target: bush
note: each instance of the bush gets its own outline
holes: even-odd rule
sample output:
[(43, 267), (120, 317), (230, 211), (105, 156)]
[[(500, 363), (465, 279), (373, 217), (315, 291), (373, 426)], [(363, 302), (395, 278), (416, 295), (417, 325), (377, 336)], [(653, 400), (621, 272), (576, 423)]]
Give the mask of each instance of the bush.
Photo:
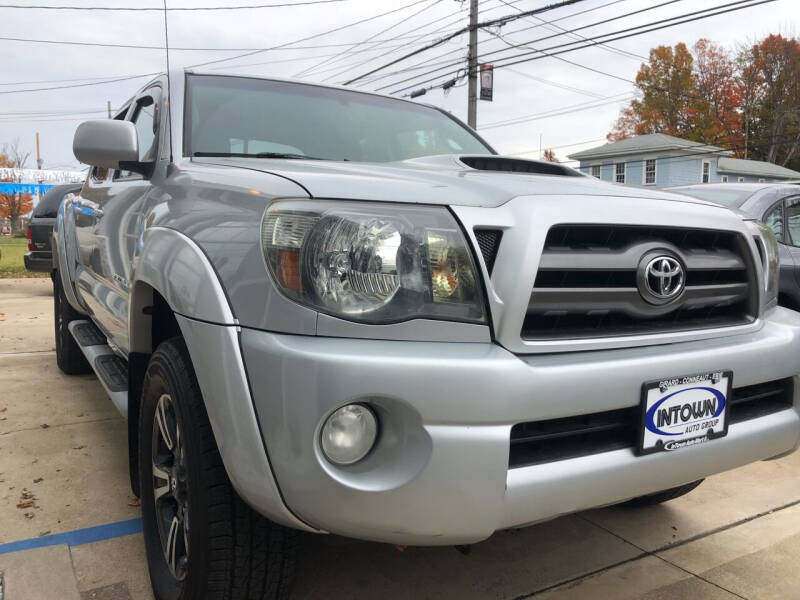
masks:
[(14, 239), (15, 238), (26, 238), (26, 231), (18, 231), (13, 234)]

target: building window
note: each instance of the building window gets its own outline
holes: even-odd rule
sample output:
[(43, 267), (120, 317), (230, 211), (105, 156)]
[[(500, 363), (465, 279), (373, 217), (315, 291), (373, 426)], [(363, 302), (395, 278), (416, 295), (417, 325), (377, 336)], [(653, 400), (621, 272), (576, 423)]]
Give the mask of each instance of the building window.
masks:
[(647, 185), (654, 185), (656, 182), (656, 159), (648, 159), (645, 161), (644, 182)]
[(745, 180), (746, 179), (742, 176), (739, 176), (737, 180), (739, 183), (743, 183)]
[(765, 179), (763, 178), (759, 178), (758, 181), (760, 183), (764, 183), (765, 181)]
[(702, 163), (702, 177), (701, 182), (705, 184), (710, 182), (710, 161), (705, 161), (705, 159)]
[(592, 165), (591, 170), (591, 175), (596, 178), (600, 179), (601, 177), (601, 165)]
[(625, 183), (626, 179), (626, 163), (615, 163), (615, 183)]
[(727, 183), (728, 181), (728, 176), (726, 175), (722, 175), (721, 178), (721, 182), (723, 183)]

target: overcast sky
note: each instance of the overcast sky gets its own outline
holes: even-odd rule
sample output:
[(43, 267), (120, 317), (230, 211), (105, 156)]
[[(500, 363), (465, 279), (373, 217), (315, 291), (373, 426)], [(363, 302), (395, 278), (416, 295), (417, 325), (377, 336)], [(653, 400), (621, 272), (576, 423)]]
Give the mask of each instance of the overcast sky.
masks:
[[(170, 47), (259, 49), (285, 44), (397, 9), (391, 14), (297, 44), (214, 65), (237, 73), (282, 76), (339, 84), (467, 24), (468, 0), (344, 0), (305, 6), (217, 11), (169, 11)], [(88, 83), (93, 78), (119, 77), (162, 71), (165, 67), (164, 50), (59, 45), (0, 40), (0, 144), (19, 137), (23, 147), (31, 152), (34, 166), (34, 133), (39, 131), (45, 168), (79, 168), (71, 150), (73, 132), (82, 119), (105, 117), (107, 100), (116, 108), (146, 82), (147, 78), (56, 90), (4, 93), (15, 90)], [(567, 154), (602, 143), (633, 85), (550, 57), (495, 71), (494, 102), (478, 102), (478, 130), (501, 152), (537, 158), (541, 134), (544, 148), (552, 147), (561, 161)], [(572, 62), (631, 80), (651, 47), (683, 41), (690, 45), (703, 36), (729, 47), (773, 33), (795, 34), (800, 12), (799, 0), (779, 0), (766, 4), (609, 43), (612, 49), (597, 46), (561, 55)], [(163, 12), (13, 9), (0, 6), (0, 37), (164, 46)], [(659, 4), (666, 0), (586, 0), (539, 16), (553, 25), (528, 17), (480, 35), (480, 55), (548, 36), (533, 45), (537, 49), (566, 43), (575, 39), (556, 35), (555, 26), (569, 30)], [(588, 37), (726, 4), (732, 0), (675, 0), (665, 6), (576, 32)], [(362, 89), (373, 90), (466, 56), (467, 34), (383, 71), (412, 67), (426, 67), (366, 83)], [(480, 21), (551, 4), (543, 0), (480, 0)], [(161, 7), (159, 0), (16, 0), (15, 4), (129, 7)], [(442, 106), (466, 121), (466, 85), (461, 84), (447, 94), (438, 88), (418, 100)], [(184, 66), (235, 55), (241, 52), (173, 50), (170, 56), (172, 65)], [(230, 6), (302, 1), (298, 0), (168, 0), (168, 7)], [(534, 115), (539, 118), (503, 127), (486, 127), (494, 123)], [(527, 50), (518, 49), (486, 56), (486, 63)], [(326, 60), (330, 61), (306, 73), (302, 72)], [(389, 87), (385, 92), (413, 83)]]

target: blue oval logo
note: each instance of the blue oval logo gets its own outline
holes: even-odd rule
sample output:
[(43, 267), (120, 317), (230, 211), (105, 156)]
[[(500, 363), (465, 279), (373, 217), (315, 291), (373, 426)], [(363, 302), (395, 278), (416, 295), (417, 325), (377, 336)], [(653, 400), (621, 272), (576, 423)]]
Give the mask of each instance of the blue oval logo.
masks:
[[(715, 410), (712, 414), (703, 415), (700, 420), (704, 420), (717, 417), (723, 412), (726, 404), (726, 399), (724, 394), (715, 388), (700, 386), (677, 391), (670, 394), (664, 397), (648, 409), (645, 416), (645, 425), (648, 430), (655, 434), (669, 436), (675, 436), (682, 435), (683, 432), (670, 433), (659, 428), (655, 422), (655, 417), (660, 407), (667, 401), (681, 394), (695, 390), (700, 390), (710, 392), (717, 399)], [(693, 421), (686, 421), (679, 424), (684, 425), (690, 424)]]

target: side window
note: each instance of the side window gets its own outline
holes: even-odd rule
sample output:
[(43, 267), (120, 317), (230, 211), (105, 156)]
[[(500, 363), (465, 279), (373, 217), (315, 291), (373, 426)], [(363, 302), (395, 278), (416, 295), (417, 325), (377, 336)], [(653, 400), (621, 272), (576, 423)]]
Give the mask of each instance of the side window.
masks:
[[(144, 96), (137, 100), (130, 118), (136, 127), (139, 149), (139, 162), (149, 162), (157, 159), (158, 145), (158, 128), (159, 124), (158, 105), (153, 96)], [(115, 172), (114, 179), (123, 179), (140, 176), (125, 170), (119, 170)]]
[(156, 120), (156, 105), (152, 97), (145, 97), (138, 102), (132, 119), (135, 125), (137, 133), (139, 145), (139, 162), (145, 162), (155, 160), (157, 151), (156, 144), (157, 123)]
[(705, 184), (710, 182), (710, 161), (702, 161), (702, 176), (701, 181)]
[(626, 163), (615, 163), (615, 183), (625, 183), (626, 175)]
[(800, 197), (794, 197), (786, 200), (786, 217), (787, 229), (789, 238), (788, 242), (795, 247), (800, 247)]
[(783, 201), (770, 209), (764, 217), (764, 222), (773, 232), (776, 236), (779, 242), (784, 242), (783, 233), (783, 224), (784, 220), (783, 207)]

